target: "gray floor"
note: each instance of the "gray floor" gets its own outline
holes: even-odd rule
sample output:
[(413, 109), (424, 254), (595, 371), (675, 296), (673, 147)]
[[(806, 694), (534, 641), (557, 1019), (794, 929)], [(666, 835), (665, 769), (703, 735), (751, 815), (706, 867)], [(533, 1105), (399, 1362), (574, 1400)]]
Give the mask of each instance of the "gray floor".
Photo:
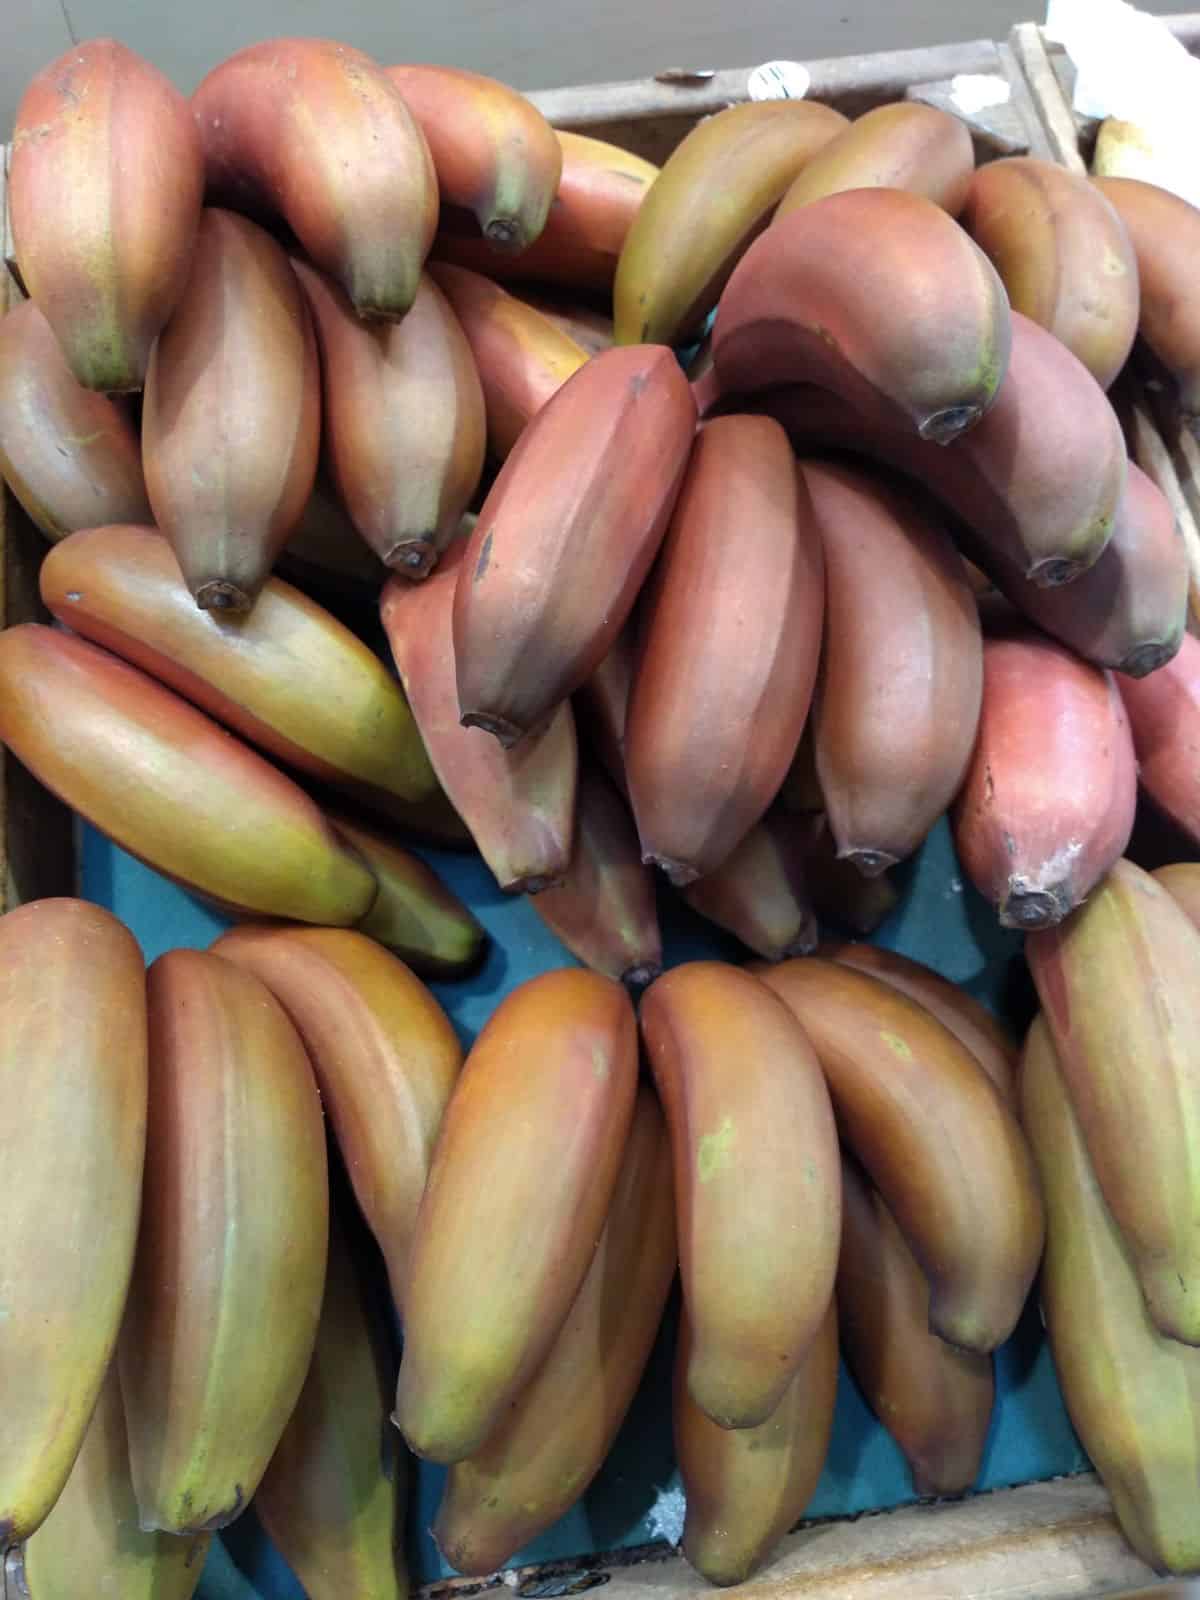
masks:
[[(186, 92), (233, 48), (281, 33), (328, 34), (355, 44), (387, 63), (406, 59), (444, 61), (497, 74), (523, 89), (639, 76), (669, 66), (747, 65), (779, 57), (800, 59), (1004, 35), (1013, 22), (1043, 16), (1043, 0), (832, 0), (504, 0), (257, 0), (208, 0), (181, 5), (162, 0), (0, 0), (0, 137), (7, 137), (24, 83), (33, 72), (77, 40), (112, 33), (156, 62)], [(1194, 10), (1200, 0), (1158, 1), (1159, 10)]]

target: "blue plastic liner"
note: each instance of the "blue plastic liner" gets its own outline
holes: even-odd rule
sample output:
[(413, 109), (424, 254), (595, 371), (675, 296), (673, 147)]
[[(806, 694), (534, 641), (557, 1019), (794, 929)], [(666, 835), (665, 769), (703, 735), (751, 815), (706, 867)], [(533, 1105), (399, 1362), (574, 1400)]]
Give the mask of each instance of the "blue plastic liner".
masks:
[[(672, 1319), (669, 1315), (633, 1408), (606, 1465), (580, 1505), (514, 1559), (513, 1565), (577, 1557), (679, 1537), (684, 1502), (673, 1464), (669, 1407)], [(1017, 936), (998, 928), (993, 910), (963, 881), (944, 821), (897, 879), (903, 890), (900, 904), (872, 941), (925, 961), (961, 985), (1020, 1030), (1028, 1022), (1034, 1004)], [(978, 1487), (995, 1488), (1086, 1470), (1088, 1464), (1065, 1414), (1034, 1304), (1010, 1341), (997, 1355), (997, 1405)], [(539, 972), (575, 963), (525, 901), (502, 895), (481, 860), (472, 856), (423, 849), (425, 858), (476, 913), (492, 940), (486, 962), (470, 981), (432, 985), (467, 1047), (505, 993)], [(86, 828), (83, 840), (83, 893), (121, 916), (138, 939), (148, 963), (170, 947), (205, 948), (229, 922)], [(830, 1517), (892, 1507), (915, 1498), (902, 1456), (868, 1410), (843, 1367), (831, 1451), (808, 1515)], [(303, 1592), (259, 1529), (251, 1511), (214, 1543), (198, 1593), (202, 1600), (303, 1600)], [(703, 957), (741, 960), (743, 950), (696, 917), (665, 888), (659, 901), (668, 964)], [(409, 1558), (415, 1583), (451, 1575), (428, 1536), (445, 1471), (422, 1463), (414, 1474), (409, 1521)]]

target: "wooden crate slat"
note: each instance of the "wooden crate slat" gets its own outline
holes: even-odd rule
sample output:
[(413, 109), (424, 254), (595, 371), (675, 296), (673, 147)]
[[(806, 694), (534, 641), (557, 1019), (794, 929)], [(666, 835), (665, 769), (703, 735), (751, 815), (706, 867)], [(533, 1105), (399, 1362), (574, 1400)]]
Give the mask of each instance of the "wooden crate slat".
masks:
[[(1119, 1532), (1106, 1492), (1092, 1474), (982, 1494), (964, 1501), (909, 1506), (852, 1519), (811, 1524), (788, 1536), (766, 1568), (737, 1591), (761, 1600), (1086, 1600), (1155, 1581), (1153, 1573), (1132, 1551)], [(587, 1564), (606, 1578), (603, 1600), (670, 1600), (714, 1592), (676, 1557), (652, 1552), (628, 1552), (615, 1565)], [(516, 1573), (518, 1593), (526, 1577), (551, 1596), (555, 1571), (569, 1580), (569, 1563)], [(464, 1580), (425, 1586), (425, 1600), (447, 1600), (480, 1587)]]

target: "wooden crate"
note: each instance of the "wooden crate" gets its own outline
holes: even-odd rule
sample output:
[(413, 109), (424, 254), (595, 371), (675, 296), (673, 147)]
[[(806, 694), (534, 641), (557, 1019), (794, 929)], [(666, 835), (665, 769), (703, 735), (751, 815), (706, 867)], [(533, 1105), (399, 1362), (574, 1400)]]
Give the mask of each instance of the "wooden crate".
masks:
[[(1188, 627), (1191, 632), (1200, 634), (1200, 444), (1179, 420), (1171, 388), (1139, 370), (1136, 354), (1126, 393), (1130, 454), (1157, 484), (1171, 503), (1187, 551), (1191, 577)], [(1048, 42), (1042, 28), (1036, 23), (1021, 23), (1010, 34), (1010, 51), (1024, 74), (1051, 158), (1074, 172), (1087, 174), (1099, 124), (1096, 120), (1079, 116), (1071, 109), (1075, 71), (1063, 47)], [(1190, 13), (1162, 19), (1191, 52), (1200, 52), (1200, 13)]]
[[(1106, 1493), (1093, 1474), (1086, 1474), (976, 1495), (964, 1501), (908, 1506), (853, 1518), (806, 1524), (786, 1539), (768, 1567), (744, 1588), (759, 1600), (1016, 1600), (1085, 1600), (1152, 1583), (1153, 1575), (1121, 1537)], [(981, 40), (941, 47), (808, 62), (809, 96), (852, 115), (889, 101), (910, 97), (955, 110), (953, 79), (962, 74), (994, 76), (1008, 85), (1006, 104), (964, 119), (971, 128), (979, 160), (1027, 152), (1049, 157), (1057, 153), (1030, 91), (1028, 74), (1009, 44)], [(704, 73), (677, 71), (646, 80), (535, 92), (530, 96), (554, 124), (609, 139), (660, 163), (700, 118), (749, 98), (750, 68)], [(70, 892), (75, 878), (73, 835), (68, 815), (13, 761), (0, 764), (0, 876), (5, 908), (39, 895)], [(512, 1574), (521, 1588), (549, 1597), (604, 1583), (612, 1600), (656, 1600), (712, 1592), (668, 1547), (660, 1546)], [(5, 625), (39, 616), (35, 579), (42, 541), (10, 497), (0, 496), (0, 567)], [(0, 215), (8, 274), (0, 267), (0, 298), (19, 293), (0, 174)], [(492, 1587), (473, 1579), (430, 1585), (431, 1594), (457, 1596)], [(0, 1600), (25, 1600), (12, 1581), (0, 1573)]]

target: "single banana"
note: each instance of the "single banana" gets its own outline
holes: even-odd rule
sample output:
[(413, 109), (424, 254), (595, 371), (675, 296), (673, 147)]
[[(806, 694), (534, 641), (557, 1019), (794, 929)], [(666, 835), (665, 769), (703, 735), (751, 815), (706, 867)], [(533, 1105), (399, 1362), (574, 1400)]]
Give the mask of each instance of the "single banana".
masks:
[(416, 1218), (438, 1132), (464, 1057), (450, 1022), (430, 991), (397, 959), (361, 933), (342, 929), (307, 929), (246, 924), (222, 935), (211, 947), (212, 953), (250, 973), (270, 991), (297, 1031), (307, 1053), (361, 1211), (385, 1258), (396, 1306), (401, 1308)]
[(462, 727), (453, 666), (452, 607), (467, 545), (461, 540), (452, 545), (428, 580), (417, 586), (392, 578), (382, 592), (381, 616), (396, 666), (435, 772), (447, 798), (462, 817), (499, 886), (506, 891), (534, 893), (562, 882), (568, 871), (573, 841), (577, 775), (576, 737), (570, 706), (560, 706), (543, 730), (509, 751), (482, 729)]
[(571, 953), (587, 967), (627, 984), (636, 993), (662, 972), (662, 943), (657, 914), (654, 876), (641, 859), (637, 833), (626, 802), (600, 770), (585, 765), (579, 776), (571, 862), (563, 883), (537, 894), (532, 908)]
[(422, 977), (444, 979), (462, 976), (475, 967), (488, 939), (484, 929), (470, 910), (421, 858), (395, 842), (375, 825), (369, 825), (340, 813), (326, 813), (336, 835), (365, 860), (379, 887), (368, 913), (354, 927), (388, 949)]
[(423, 272), (411, 308), (400, 323), (363, 323), (337, 283), (294, 256), (291, 261), (307, 299), (321, 351), (324, 445), (331, 472), (342, 502), (362, 537), (386, 565), (413, 579), (425, 576), (455, 532), (479, 484), (484, 464), (486, 425), (483, 393), (470, 345), (444, 295), (429, 276)]
[(1001, 926), (1032, 931), (1061, 921), (1093, 891), (1130, 842), (1137, 797), (1137, 768), (1128, 721), (1111, 674), (1081, 661), (1063, 647), (1019, 625), (985, 641), (983, 703), (975, 749), (954, 809), (955, 845), (959, 859), (978, 891), (996, 908)]
[(1140, 287), (1138, 331), (1145, 344), (1175, 379), (1182, 416), (1194, 433), (1200, 428), (1200, 298), (1195, 285), (1194, 263), (1200, 243), (1200, 210), (1183, 198), (1150, 182), (1116, 176), (1099, 176), (1093, 179), (1096, 188), (1114, 207), (1126, 229), (1136, 257)]
[(1037, 1019), (1026, 1041), (1021, 1074), (1022, 1116), (1040, 1171), (1048, 1212), (1046, 1256), (1041, 1276), (1041, 1304), (1058, 1379), (1072, 1424), (1110, 1494), (1122, 1531), (1140, 1557), (1159, 1573), (1200, 1573), (1200, 1352), (1164, 1336), (1149, 1319), (1127, 1245), (1109, 1209), (1089, 1154), (1090, 1146), (1044, 1017)]
[(972, 1054), (926, 1008), (869, 974), (813, 956), (752, 970), (786, 1001), (810, 1038), (828, 1082), (843, 1138), (880, 1192), (930, 1283), (930, 1330), (959, 1348), (986, 1354), (1005, 1340), (1014, 1329), (1036, 1271), (1043, 1242), (1043, 1214), (1031, 1158), (1011, 1109)]
[(963, 988), (924, 963), (887, 948), (860, 942), (832, 942), (822, 945), (818, 952), (823, 958), (865, 971), (924, 1006), (968, 1049), (1007, 1102), (1015, 1105), (1015, 1080), (1019, 1056), (1018, 1047), (1006, 1029), (988, 1009)]
[(321, 426), (318, 354), (307, 307), (284, 251), (263, 229), (231, 212), (208, 208), (202, 214), (190, 274), (178, 306), (153, 348), (146, 384), (141, 430), (146, 485), (155, 521), (171, 542), (188, 586), (201, 609), (250, 611), (277, 557), (300, 518), (314, 485)]
[(110, 392), (140, 390), (144, 383), (152, 345), (185, 288), (200, 216), (204, 165), (187, 103), (161, 71), (113, 38), (100, 38), (77, 44), (31, 79), (17, 110), (8, 169), (8, 210), (18, 266), (28, 292), (53, 329), (69, 368), (84, 388)]
[(78, 528), (151, 519), (142, 470), (139, 435), (127, 402), (82, 388), (69, 368), (53, 331), (34, 301), (16, 304), (0, 321), (0, 474), (31, 520), (50, 540), (58, 539)]
[(671, 351), (661, 345), (611, 350), (589, 361), (540, 412), (487, 495), (459, 569), (453, 620), (455, 668), (462, 725), (486, 730), (508, 748), (535, 730), (593, 673), (626, 623), (666, 532), (695, 436), (696, 413), (688, 383)]
[(680, 343), (698, 331), (733, 270), (794, 177), (817, 152), (848, 125), (845, 117), (831, 108), (809, 101), (762, 101), (731, 106), (699, 122), (677, 146), (645, 196), (625, 240), (613, 283), (616, 343)]
[(971, 1489), (978, 1479), (993, 1409), (995, 1390), (991, 1356), (954, 1349), (929, 1330), (929, 1283), (882, 1198), (850, 1159), (843, 1160), (843, 1227), (837, 1282), (839, 1332), (843, 1354), (866, 1401), (906, 1457), (916, 1494), (923, 1496), (959, 1495)]
[(651, 583), (639, 609), (642, 637), (625, 732), (625, 766), (644, 860), (661, 866), (674, 884), (684, 885), (719, 869), (768, 807), (786, 776), (809, 713), (820, 654), (825, 598), (823, 540), (812, 501), (783, 429), (767, 417), (724, 416), (706, 424), (697, 436)]
[[(660, 172), (658, 166), (610, 142), (571, 131), (555, 130), (562, 157), (562, 169), (554, 199), (539, 237), (517, 254), (501, 255), (485, 240), (450, 228), (446, 214), (433, 250), (437, 257), (500, 279), (554, 284), (611, 295), (619, 256), (642, 201)], [(610, 317), (605, 348), (613, 342)], [(571, 325), (564, 330), (579, 339)], [(588, 323), (596, 314), (588, 312)]]
[(79, 1454), (66, 1484), (47, 1520), (28, 1542), (23, 1551), (24, 1589), (16, 1591), (32, 1600), (75, 1600), (86, 1594), (98, 1600), (192, 1600), (199, 1584), (212, 1535), (206, 1532), (184, 1536), (142, 1531), (131, 1481), (127, 1432), (116, 1362), (109, 1366)]
[(456, 1571), (470, 1575), (492, 1574), (583, 1497), (607, 1455), (642, 1378), (677, 1265), (670, 1150), (662, 1115), (652, 1090), (639, 1088), (632, 1122), (600, 1242), (575, 1301), (544, 1362), (480, 1450), (450, 1468), (432, 1532), (441, 1553)]
[(84, 640), (40, 624), (23, 624), (0, 632), (0, 741), (47, 788), (109, 838), (164, 875), (231, 910), (319, 923), (351, 925), (368, 912), (378, 888), (363, 860), (342, 848), (317, 806), (292, 781), (203, 714), (146, 675)]
[(979, 719), (983, 672), (978, 612), (961, 561), (946, 531), (916, 497), (865, 468), (806, 460), (801, 462), (825, 555), (826, 586), (825, 633), (814, 711), (815, 759), (822, 793), (839, 856), (851, 860), (869, 877), (915, 852), (957, 791), (968, 768)]
[(974, 151), (970, 131), (962, 119), (919, 102), (903, 101), (878, 106), (857, 117), (807, 163), (784, 195), (775, 213), (775, 221), (814, 201), (844, 190), (881, 187), (900, 189), (925, 197), (956, 218), (963, 211), (974, 170)]
[(473, 212), (484, 239), (497, 252), (520, 252), (535, 241), (542, 232), (557, 189), (563, 162), (562, 148), (547, 120), (526, 97), (490, 76), (446, 66), (405, 64), (384, 69), (424, 132), (432, 157), (442, 204)]
[(825, 1316), (833, 1290), (840, 1225), (840, 1177), (837, 1136), (828, 1092), (811, 1045), (779, 999), (743, 970), (711, 960), (675, 966), (646, 991), (640, 1010), (642, 1040), (667, 1118), (672, 1141), (682, 1286), (693, 1335), (686, 1384), (693, 1401), (721, 1428), (751, 1428), (763, 1423), (780, 1404)]
[(692, 1338), (686, 1310), (682, 1316), (677, 1348), (673, 1408), (675, 1450), (687, 1503), (681, 1548), (690, 1565), (713, 1585), (742, 1584), (766, 1561), (779, 1541), (797, 1524), (812, 1497), (824, 1467), (833, 1428), (838, 1372), (838, 1316), (833, 1297), (778, 1405), (766, 1419), (755, 1427), (732, 1429), (719, 1428), (691, 1398), (686, 1378), (691, 1364)]
[(998, 269), (1013, 308), (1049, 330), (1079, 358), (1102, 388), (1107, 389), (1124, 366), (1137, 333), (1139, 313), (1138, 264), (1128, 231), (1111, 203), (1087, 177), (1035, 157), (1024, 155), (985, 163), (973, 175), (961, 222)]
[(303, 1587), (307, 1600), (408, 1600), (409, 1586), (403, 1545), (408, 1456), (388, 1420), (393, 1378), (385, 1333), (372, 1314), (360, 1265), (352, 1256), (350, 1243), (332, 1210), (324, 1296), (313, 1355), (300, 1396), (253, 1499), (259, 1521)]
[(683, 898), (692, 909), (732, 934), (757, 955), (769, 961), (810, 953), (818, 943), (817, 922), (809, 891), (806, 863), (809, 841), (804, 823), (775, 806), (747, 834), (720, 867), (683, 888)]
[(150, 1087), (143, 1207), (134, 1273), (119, 1344), (120, 1377), (128, 1430), (131, 1473), (142, 1530), (186, 1535), (215, 1530), (233, 1521), (248, 1505), (296, 1404), (313, 1351), (326, 1266), (328, 1218), (326, 1151), (320, 1099), (302, 1044), (283, 1011), (258, 979), (211, 954), (180, 949), (159, 956), (148, 972)]
[(756, 399), (753, 406), (781, 420), (799, 450), (846, 447), (887, 462), (930, 489), (956, 516), (967, 554), (1018, 602), (1022, 583), (1047, 587), (1075, 581), (1099, 559), (1112, 538), (1126, 484), (1127, 458), (1122, 428), (1107, 397), (1078, 360), (1055, 338), (1018, 313), (1012, 313), (1012, 358), (998, 397), (981, 421), (948, 450), (916, 438), (867, 397), (857, 406), (810, 384), (780, 388)]
[(59, 543), (44, 560), (39, 576), (41, 597), (52, 614), (73, 631), (131, 662), (291, 769), (334, 785), (360, 785), (406, 803), (433, 796), (437, 783), (412, 716), (393, 677), (365, 644), (319, 604), (280, 579), (268, 578), (252, 613), (235, 621), (194, 606), (169, 543), (151, 528), (119, 525), (82, 531)]
[(783, 384), (810, 382), (883, 414), (893, 425), (945, 445), (978, 424), (998, 395), (1007, 369), (1011, 338), (1010, 312), (1003, 285), (987, 257), (945, 212), (928, 199), (899, 189), (867, 188), (831, 194), (779, 220), (747, 250), (721, 295), (713, 331), (713, 355), (718, 385), (725, 395), (741, 395)]
[(1026, 953), (1063, 1074), (1097, 1178), (1140, 1283), (1152, 1321), (1169, 1337), (1200, 1346), (1200, 937), (1169, 891), (1131, 862), (1123, 859), (1114, 866), (1089, 900), (1062, 924), (1028, 936)]
[(319, 38), (275, 38), (243, 48), (211, 70), (192, 95), (192, 108), (204, 153), (208, 191), (218, 200), (243, 209), (269, 208), (281, 215), (312, 262), (340, 282), (360, 316), (399, 319), (412, 305), (437, 224), (438, 186), (429, 148), (401, 93), (372, 58), (347, 45)]
[(1185, 632), (1175, 658), (1152, 673), (1136, 681), (1126, 678), (1116, 680), (1130, 724), (1142, 792), (1194, 843), (1200, 843), (1200, 792), (1192, 753), (1200, 736), (1200, 640)]
[(431, 263), (430, 274), (449, 301), (471, 347), (483, 389), (489, 451), (500, 462), (506, 459), (531, 420), (573, 374), (588, 361), (588, 352), (575, 339), (521, 299), (479, 273), (445, 263)]
[(0, 1554), (35, 1533), (59, 1498), (76, 1459), (115, 1346), (134, 1260), (147, 1118), (146, 1001), (141, 953), (129, 932), (109, 912), (76, 899), (31, 901), (0, 918), (0, 1088), (6, 1105), (4, 1317), (0, 1318), (0, 1374), (5, 1398), (0, 1414)]
[(549, 1354), (593, 1259), (615, 1186), (633, 1112), (637, 1075), (637, 1037), (632, 1005), (621, 986), (594, 973), (564, 968), (542, 974), (509, 992), (475, 1041), (446, 1112), (417, 1220), (404, 1296), (405, 1343), (394, 1418), (417, 1455), (443, 1463), (462, 1461), (480, 1449)]

